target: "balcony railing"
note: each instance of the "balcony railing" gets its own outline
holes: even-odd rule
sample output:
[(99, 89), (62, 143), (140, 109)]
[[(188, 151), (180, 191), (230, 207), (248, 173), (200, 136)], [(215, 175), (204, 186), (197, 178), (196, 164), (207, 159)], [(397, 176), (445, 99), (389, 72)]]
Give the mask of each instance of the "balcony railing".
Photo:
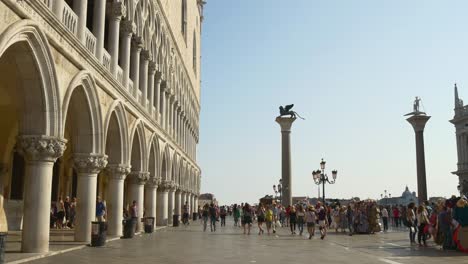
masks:
[(123, 72), (122, 68), (118, 65), (117, 66), (117, 76), (116, 74), (117, 80), (118, 82), (123, 85)]
[(93, 33), (89, 31), (90, 30), (86, 28), (85, 31), (85, 45), (88, 50), (93, 54), (95, 54), (96, 46), (96, 38), (93, 34)]
[(42, 0), (43, 3), (50, 9), (52, 9), (52, 4), (53, 0)]
[(103, 64), (106, 69), (110, 71), (111, 57), (109, 53), (104, 49), (103, 52)]
[(78, 16), (74, 13), (72, 9), (66, 4), (65, 4), (62, 12), (62, 22), (75, 36), (77, 32), (77, 30)]

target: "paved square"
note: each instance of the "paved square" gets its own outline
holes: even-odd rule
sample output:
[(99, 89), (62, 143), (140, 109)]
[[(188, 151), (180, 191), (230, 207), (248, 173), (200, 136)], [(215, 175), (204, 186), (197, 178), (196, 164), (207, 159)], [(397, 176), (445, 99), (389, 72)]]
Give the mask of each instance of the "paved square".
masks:
[(423, 248), (416, 246), (410, 247), (407, 237), (407, 233), (402, 231), (373, 235), (358, 235), (350, 236), (331, 232), (323, 242), (317, 234), (312, 240), (308, 240), (306, 236), (290, 235), (288, 227), (280, 228), (277, 234), (258, 236), (258, 228), (253, 228), (251, 235), (243, 235), (241, 229), (232, 226), (232, 222), (228, 221), (227, 227), (217, 227), (217, 232), (203, 232), (199, 222), (186, 227), (182, 226), (176, 228), (170, 227), (151, 235), (144, 234), (129, 240), (119, 240), (108, 243), (104, 248), (86, 248), (34, 261), (33, 264), (48, 263), (174, 263), (180, 264), (187, 263), (303, 263), (369, 263), (411, 264), (422, 263), (426, 264), (435, 263), (468, 263), (468, 256), (457, 252), (444, 252), (434, 246)]

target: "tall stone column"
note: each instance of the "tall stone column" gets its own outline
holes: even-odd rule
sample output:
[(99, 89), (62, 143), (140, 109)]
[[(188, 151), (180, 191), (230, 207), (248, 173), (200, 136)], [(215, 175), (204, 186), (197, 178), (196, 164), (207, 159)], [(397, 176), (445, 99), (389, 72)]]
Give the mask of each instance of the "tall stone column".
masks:
[(21, 243), (21, 251), (27, 253), (45, 253), (49, 251), (49, 237), (50, 215), (53, 167), (55, 161), (62, 156), (66, 146), (66, 140), (54, 137), (42, 136), (25, 136), (18, 137), (17, 145), (19, 150), (24, 157), (26, 162), (25, 166), (24, 185), (23, 229)]
[(181, 196), (182, 194), (180, 189), (177, 189), (175, 193), (175, 208), (174, 215), (178, 215), (179, 218), (181, 215), (181, 209), (182, 203)]
[(145, 109), (147, 109), (147, 105), (148, 89), (147, 91), (148, 83), (148, 72), (149, 60), (151, 56), (150, 52), (148, 50), (144, 50), (141, 52), (140, 65), (140, 78), (139, 76), (140, 84), (140, 89), (142, 92), (141, 103)]
[(74, 163), (74, 167), (78, 174), (77, 189), (77, 198), (75, 226), (75, 241), (84, 242), (91, 242), (91, 222), (96, 220), (96, 201), (97, 179), (98, 174), (107, 164), (107, 156), (98, 154), (80, 154), (73, 154)]
[(282, 139), (282, 187), (283, 185), (282, 192), (282, 205), (287, 206), (292, 204), (292, 192), (291, 169), (291, 157), (290, 136), (292, 124), (295, 120), (295, 118), (287, 118), (277, 117), (276, 122), (280, 125), (281, 129)]
[(426, 174), (425, 163), (424, 137), (423, 135), (425, 126), (430, 117), (424, 114), (420, 114), (418, 115), (414, 115), (408, 118), (407, 120), (413, 127), (415, 133), (416, 149), (417, 173), (418, 195), (418, 200), (420, 204), (421, 204), (428, 199), (427, 194)]
[(168, 192), (171, 187), (172, 187), (171, 182), (166, 180), (162, 180), (161, 184), (158, 186), (157, 195), (157, 213), (156, 217), (157, 217), (156, 221), (158, 226), (167, 226), (168, 224)]
[(143, 230), (143, 223), (139, 220), (143, 217), (144, 211), (144, 186), (149, 177), (149, 172), (132, 171), (128, 176), (129, 182), (129, 199), (130, 203), (133, 201), (137, 201), (138, 215), (137, 232)]
[(130, 167), (128, 165), (118, 164), (112, 164), (107, 167), (109, 174), (107, 189), (107, 199), (106, 203), (108, 227), (107, 231), (108, 235), (113, 236), (118, 236), (122, 235), (122, 226), (124, 203), (124, 181), (127, 175), (130, 171)]
[(88, 0), (79, 0), (77, 1), (73, 1), (73, 7), (72, 7), (74, 11), (78, 17), (77, 34), (78, 39), (84, 44), (85, 44), (86, 40), (85, 34), (87, 18), (87, 10)]
[(148, 109), (151, 114), (153, 114), (154, 100), (154, 86), (155, 80), (156, 66), (157, 66), (155, 62), (151, 62), (149, 63), (148, 72), (148, 96), (149, 104)]
[(149, 217), (155, 217), (156, 219), (157, 211), (157, 190), (158, 186), (160, 183), (160, 179), (154, 177), (150, 177), (145, 186), (145, 208), (146, 216)]
[(130, 76), (130, 66), (131, 46), (131, 42), (132, 36), (136, 30), (136, 25), (131, 21), (125, 20), (121, 22), (120, 29), (121, 34), (120, 35), (120, 56), (119, 56), (123, 73), (123, 86), (128, 89), (129, 80)]
[(172, 218), (174, 214), (175, 208), (175, 191), (177, 187), (174, 183), (172, 183), (172, 187), (168, 190), (168, 224), (171, 225), (173, 224)]
[(111, 61), (110, 70), (113, 76), (116, 76), (117, 68), (119, 57), (119, 37), (121, 17), (126, 15), (126, 9), (123, 2), (114, 2), (108, 6), (108, 12), (110, 16), (109, 24), (108, 41), (109, 53), (111, 57)]
[(130, 74), (131, 78), (133, 81), (134, 93), (135, 91), (136, 93), (139, 88), (139, 84), (140, 64), (140, 53), (143, 46), (142, 41), (140, 37), (134, 37), (132, 46), (131, 51), (131, 57)]
[(96, 55), (97, 59), (101, 62), (103, 61), (104, 40), (105, 28), (105, 23), (106, 5), (106, 1), (94, 1), (93, 20), (93, 33), (96, 38)]

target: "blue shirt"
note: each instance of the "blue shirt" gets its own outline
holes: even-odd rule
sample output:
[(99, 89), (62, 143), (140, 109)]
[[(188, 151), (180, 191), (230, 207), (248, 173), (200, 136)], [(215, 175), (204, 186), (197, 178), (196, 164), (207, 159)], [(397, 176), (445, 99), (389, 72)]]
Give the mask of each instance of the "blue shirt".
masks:
[(102, 202), (97, 202), (96, 205), (96, 216), (103, 216), (106, 208), (105, 207), (104, 203)]

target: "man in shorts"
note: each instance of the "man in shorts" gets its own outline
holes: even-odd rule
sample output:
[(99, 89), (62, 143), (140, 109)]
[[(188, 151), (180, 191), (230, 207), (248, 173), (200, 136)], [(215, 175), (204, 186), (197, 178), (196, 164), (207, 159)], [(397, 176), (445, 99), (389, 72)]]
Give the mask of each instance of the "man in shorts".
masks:
[(321, 236), (322, 241), (325, 237), (327, 232), (328, 222), (326, 210), (322, 205), (319, 209), (318, 216), (318, 220), (319, 228), (321, 235)]

